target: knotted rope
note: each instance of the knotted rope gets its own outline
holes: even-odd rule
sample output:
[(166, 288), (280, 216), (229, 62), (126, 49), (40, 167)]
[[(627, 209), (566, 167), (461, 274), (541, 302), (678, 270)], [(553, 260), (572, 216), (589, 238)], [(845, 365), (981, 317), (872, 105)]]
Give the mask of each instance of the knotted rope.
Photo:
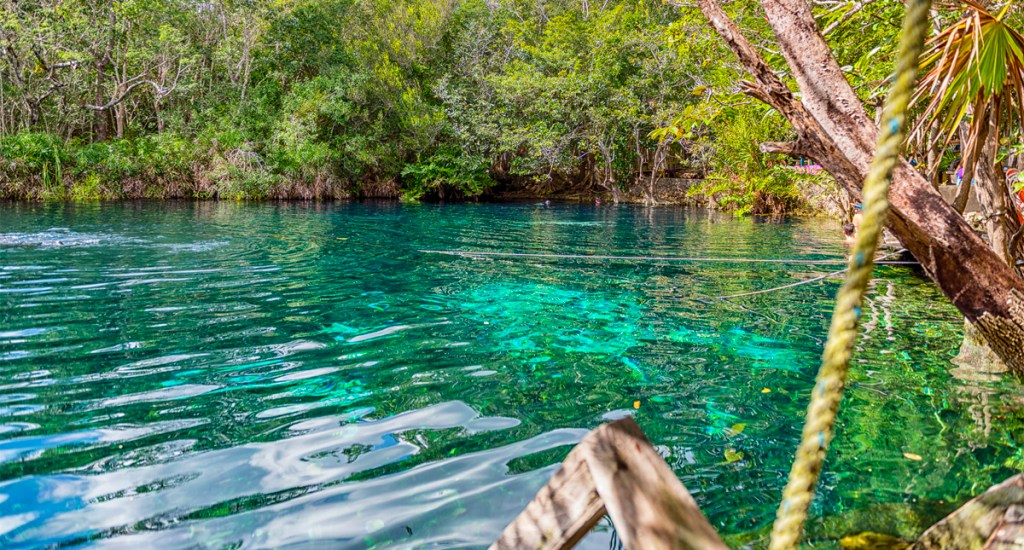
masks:
[(827, 447), (833, 436), (834, 423), (847, 378), (849, 363), (857, 335), (862, 302), (874, 267), (873, 259), (889, 208), (888, 193), (893, 171), (900, 157), (906, 132), (905, 118), (916, 81), (918, 62), (929, 27), (930, 0), (911, 0), (908, 5), (899, 46), (895, 80), (883, 109), (876, 151), (862, 189), (864, 209), (861, 227), (854, 246), (846, 279), (838, 293), (822, 361), (810, 401), (800, 442), (773, 528), (770, 550), (792, 549), (797, 547), (822, 467)]

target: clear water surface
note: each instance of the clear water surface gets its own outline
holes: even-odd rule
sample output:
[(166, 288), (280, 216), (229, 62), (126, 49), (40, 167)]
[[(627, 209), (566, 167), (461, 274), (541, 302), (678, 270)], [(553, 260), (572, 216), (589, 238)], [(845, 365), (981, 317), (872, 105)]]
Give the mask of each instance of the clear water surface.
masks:
[[(817, 259), (842, 257), (839, 227), (823, 220), (771, 222), (669, 208), (513, 205), (126, 203), (96, 205), (0, 204), (0, 547), (87, 546), (104, 548), (183, 547), (450, 548), (485, 547), (525, 505), (580, 436), (603, 421), (632, 413), (713, 521), (735, 546), (758, 543), (771, 521), (787, 474), (839, 279), (725, 301), (714, 298), (777, 286), (834, 271), (837, 266), (520, 258), (469, 258), (422, 252), (429, 249), (539, 253)], [(935, 287), (909, 267), (880, 267), (865, 315), (866, 326), (810, 529), (811, 544), (828, 547), (846, 533), (871, 530), (908, 536), (1021, 465), (1024, 392), (1016, 382), (954, 366), (962, 322)], [(608, 547), (606, 525), (584, 541), (584, 547)]]

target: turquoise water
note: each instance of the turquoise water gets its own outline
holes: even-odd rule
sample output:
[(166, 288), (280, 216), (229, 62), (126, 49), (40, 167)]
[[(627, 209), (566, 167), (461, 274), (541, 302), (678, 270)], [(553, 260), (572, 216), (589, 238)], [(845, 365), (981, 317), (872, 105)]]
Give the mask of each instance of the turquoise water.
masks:
[[(737, 545), (757, 540), (773, 518), (820, 353), (838, 279), (725, 301), (714, 298), (777, 286), (834, 271), (837, 266), (522, 258), (471, 258), (421, 252), (432, 249), (538, 253), (820, 259), (842, 257), (839, 225), (821, 220), (773, 222), (667, 208), (513, 205), (128, 203), (80, 206), (0, 204), (0, 547), (86, 544), (98, 547), (237, 547), (442, 548), (487, 546), (529, 500), (586, 429), (632, 413), (713, 521)], [(866, 529), (908, 536), (1021, 464), (1024, 391), (1016, 382), (953, 366), (962, 322), (934, 286), (909, 267), (880, 267), (865, 314), (866, 325), (811, 525), (811, 540), (826, 546), (842, 535)], [(583, 546), (606, 549), (610, 532), (604, 525)]]

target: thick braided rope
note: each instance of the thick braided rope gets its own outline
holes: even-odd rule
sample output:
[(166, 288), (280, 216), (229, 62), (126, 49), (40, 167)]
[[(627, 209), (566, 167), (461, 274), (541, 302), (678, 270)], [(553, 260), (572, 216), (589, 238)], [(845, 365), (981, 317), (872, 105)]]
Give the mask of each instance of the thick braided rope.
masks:
[(838, 407), (844, 391), (850, 359), (857, 335), (862, 302), (874, 268), (873, 259), (889, 208), (888, 191), (893, 171), (902, 151), (905, 134), (905, 118), (917, 75), (918, 59), (930, 28), (928, 20), (931, 0), (911, 0), (908, 6), (899, 47), (895, 81), (883, 108), (882, 121), (876, 151), (863, 186), (863, 221), (851, 256), (849, 270), (843, 285), (839, 291), (821, 364), (806, 416), (802, 436), (773, 528), (770, 550), (797, 548), (825, 456), (827, 446), (831, 440)]

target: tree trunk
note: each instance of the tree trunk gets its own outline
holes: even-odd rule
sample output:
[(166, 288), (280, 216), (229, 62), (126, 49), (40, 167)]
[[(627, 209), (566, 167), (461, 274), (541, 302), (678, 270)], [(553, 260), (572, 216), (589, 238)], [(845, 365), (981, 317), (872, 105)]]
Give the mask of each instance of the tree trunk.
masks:
[[(110, 114), (105, 110), (95, 110), (96, 130), (94, 140), (99, 142), (106, 141), (110, 134)], [(96, 65), (95, 99), (97, 104), (104, 104), (103, 84), (104, 72), (107, 68), (108, 64), (102, 61)]]
[[(975, 326), (965, 319), (964, 326), (964, 337), (958, 354), (952, 362), (967, 369), (973, 369), (973, 373), (966, 376), (975, 377), (982, 373), (992, 375), (1006, 372), (1007, 368), (999, 358), (993, 352)], [(959, 375), (964, 373), (954, 371), (954, 376)]]
[[(975, 179), (975, 173), (977, 166), (977, 159), (970, 159), (961, 157), (960, 166), (964, 168), (960, 184), (953, 202), (953, 207), (958, 213), (963, 214), (969, 201)], [(962, 151), (969, 138), (969, 129), (967, 123), (961, 123), (958, 129), (960, 137)], [(980, 140), (984, 141), (987, 135), (987, 127), (984, 127), (979, 137)]]
[(926, 164), (927, 165), (928, 179), (937, 190), (942, 183), (944, 174), (941, 172), (942, 152), (940, 146), (940, 137), (938, 124), (933, 124), (928, 131), (928, 138)]
[(1011, 216), (1010, 201), (1004, 181), (996, 166), (996, 157), (999, 146), (999, 130), (996, 126), (995, 116), (986, 116), (987, 120), (981, 122), (987, 125), (987, 131), (979, 153), (974, 173), (975, 181), (974, 185), (980, 206), (985, 217), (986, 229), (993, 249), (1000, 258), (1010, 266), (1014, 260), (1010, 250), (1010, 241), (1017, 228), (1016, 220)]
[(970, 163), (968, 168), (964, 169), (963, 177), (952, 204), (955, 211), (960, 214), (963, 214), (969, 202), (975, 176), (975, 170), (976, 164)]
[(616, 178), (613, 164), (614, 158), (611, 145), (607, 145), (603, 143), (599, 145), (601, 150), (602, 162), (604, 167), (601, 179), (601, 186), (612, 194), (612, 199), (614, 204), (619, 204), (622, 200), (622, 196)]
[[(114, 106), (113, 112), (115, 121), (116, 135), (119, 139), (124, 137), (125, 128), (127, 115), (127, 111), (124, 102), (121, 102)], [(120, 92), (120, 85), (119, 87), (119, 94)]]
[[(714, 0), (696, 0), (701, 10), (756, 81), (745, 83), (745, 92), (775, 107), (794, 127), (798, 136), (790, 148), (792, 154), (813, 157), (857, 199), (874, 150), (877, 130), (845, 77), (817, 27), (809, 4), (804, 0), (761, 0), (782, 52), (802, 93), (798, 100)], [(1024, 375), (1024, 281), (981, 240), (923, 176), (902, 160), (895, 169), (890, 195), (892, 209), (889, 220), (890, 228), (950, 300), (977, 328), (1008, 367)]]
[[(116, 40), (114, 31), (116, 28), (117, 16), (112, 6), (107, 15), (107, 27), (108, 38), (104, 50), (95, 53), (95, 66), (96, 76), (94, 97), (96, 105), (101, 105), (105, 103), (104, 79), (108, 71), (113, 66), (112, 55)], [(97, 126), (94, 141), (105, 141), (109, 138), (111, 127), (111, 114), (106, 110), (95, 110), (95, 117)]]
[(614, 204), (618, 204), (622, 202), (622, 196), (615, 174), (613, 167), (612, 169), (610, 162), (606, 166), (606, 173), (603, 180), (604, 182), (603, 186), (612, 193), (612, 199)]
[(28, 124), (28, 128), (32, 128), (39, 122), (41, 114), (41, 108), (39, 102), (31, 99), (27, 99), (26, 102), (28, 106), (29, 110)]
[(612, 195), (613, 204), (620, 204), (623, 200), (622, 193), (619, 188), (615, 177), (613, 173), (608, 181), (608, 187), (611, 191)]
[(154, 107), (154, 111), (157, 125), (157, 131), (158, 135), (163, 134), (164, 130), (164, 121), (162, 116), (161, 107), (161, 102), (159, 98), (156, 98), (153, 103)]
[(7, 135), (8, 131), (6, 113), (4, 91), (5, 87), (4, 76), (4, 72), (0, 70), (0, 135)]
[(645, 203), (652, 206), (657, 204), (655, 192), (656, 186), (660, 178), (659, 172), (663, 169), (668, 153), (668, 147), (666, 143), (658, 143), (655, 149), (653, 156), (650, 177), (645, 188)]

